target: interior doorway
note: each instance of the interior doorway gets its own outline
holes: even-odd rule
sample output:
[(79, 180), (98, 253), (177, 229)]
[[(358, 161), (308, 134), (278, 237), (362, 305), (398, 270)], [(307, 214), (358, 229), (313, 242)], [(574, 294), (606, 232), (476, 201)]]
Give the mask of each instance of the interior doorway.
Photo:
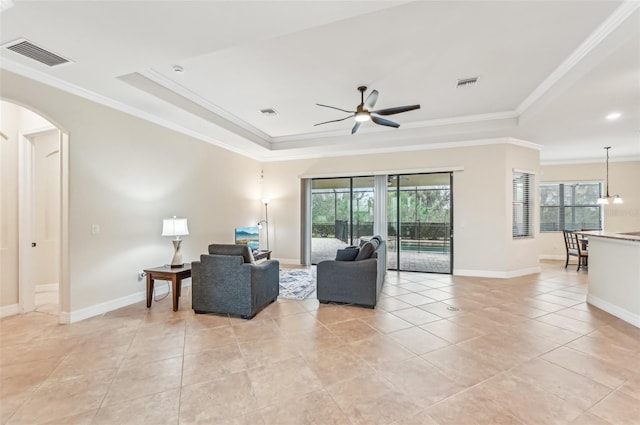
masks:
[(19, 302), (23, 313), (35, 310), (49, 314), (58, 315), (60, 302), (61, 252), (61, 163), (60, 150), (62, 133), (55, 127), (21, 132), (20, 136), (19, 165), (19, 281)]
[(453, 172), (443, 173), (388, 175), (388, 203), (387, 207), (388, 219), (388, 268), (395, 270), (452, 274), (453, 265), (453, 217), (452, 180)]

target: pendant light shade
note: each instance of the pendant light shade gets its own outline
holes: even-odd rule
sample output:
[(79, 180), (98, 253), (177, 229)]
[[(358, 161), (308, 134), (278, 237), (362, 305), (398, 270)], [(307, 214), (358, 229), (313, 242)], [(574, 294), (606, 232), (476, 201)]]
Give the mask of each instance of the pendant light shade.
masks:
[(623, 199), (618, 194), (614, 195), (609, 195), (609, 149), (612, 147), (605, 147), (606, 153), (606, 177), (605, 181), (606, 191), (606, 195), (597, 199), (597, 204), (602, 205), (608, 205), (612, 199), (613, 204), (623, 204)]

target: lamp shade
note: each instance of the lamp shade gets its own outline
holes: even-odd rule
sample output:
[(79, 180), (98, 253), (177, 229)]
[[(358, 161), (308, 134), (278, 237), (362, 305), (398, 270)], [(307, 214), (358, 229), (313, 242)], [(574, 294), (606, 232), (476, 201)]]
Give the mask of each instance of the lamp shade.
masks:
[(186, 218), (180, 218), (175, 217), (163, 219), (163, 223), (162, 236), (181, 236), (189, 234)]

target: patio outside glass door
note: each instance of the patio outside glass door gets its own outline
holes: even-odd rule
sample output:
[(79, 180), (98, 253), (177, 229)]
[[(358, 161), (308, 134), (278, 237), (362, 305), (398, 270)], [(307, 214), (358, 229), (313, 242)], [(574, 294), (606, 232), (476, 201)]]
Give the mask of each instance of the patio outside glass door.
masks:
[(443, 173), (390, 175), (388, 181), (388, 268), (398, 270), (452, 274), (452, 235), (452, 173)]
[(343, 248), (350, 245), (358, 245), (361, 237), (373, 237), (374, 191), (374, 177), (346, 177), (344, 178), (324, 178), (312, 180), (311, 199), (312, 216), (311, 231), (312, 235), (311, 248), (311, 264), (317, 264), (320, 260), (335, 259), (337, 249)]

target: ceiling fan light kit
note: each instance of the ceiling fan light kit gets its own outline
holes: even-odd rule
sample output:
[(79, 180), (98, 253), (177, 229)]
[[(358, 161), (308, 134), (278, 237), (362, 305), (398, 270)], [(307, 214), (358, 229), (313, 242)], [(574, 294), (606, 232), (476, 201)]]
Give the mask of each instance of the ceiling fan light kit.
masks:
[(372, 121), (376, 124), (396, 128), (400, 127), (400, 124), (375, 115), (386, 116), (415, 110), (420, 108), (420, 104), (381, 109), (377, 110), (371, 110), (376, 104), (378, 96), (378, 90), (373, 90), (365, 100), (364, 94), (368, 87), (364, 86), (359, 86), (358, 90), (361, 94), (361, 102), (357, 107), (355, 111), (346, 110), (344, 109), (322, 104), (315, 104), (319, 106), (334, 109), (351, 114), (349, 116), (339, 119), (327, 121), (315, 124), (315, 126), (342, 121), (353, 117), (356, 121), (351, 133), (355, 134), (363, 122)]

